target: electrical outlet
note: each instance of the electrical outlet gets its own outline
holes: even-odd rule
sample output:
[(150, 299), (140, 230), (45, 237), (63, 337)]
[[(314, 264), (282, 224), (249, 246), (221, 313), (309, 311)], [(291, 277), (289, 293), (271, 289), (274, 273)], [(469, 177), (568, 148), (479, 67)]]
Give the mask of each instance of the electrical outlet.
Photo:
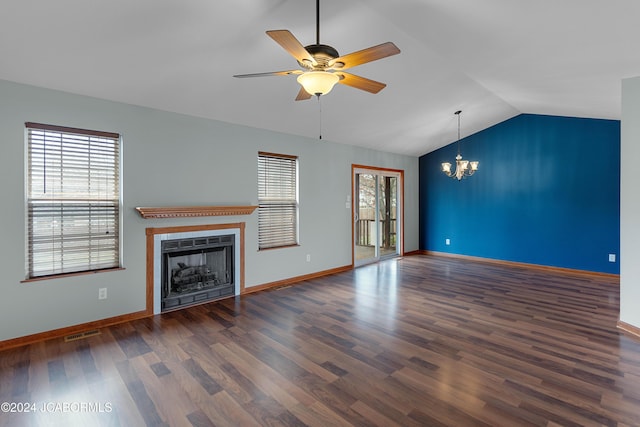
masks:
[(311, 257), (310, 254), (307, 254), (306, 257), (306, 261), (309, 262), (311, 261)]
[(445, 239), (445, 244), (448, 245), (450, 245), (450, 239), (448, 238)]
[(609, 262), (615, 263), (616, 261), (616, 254), (609, 254)]
[(98, 297), (99, 300), (103, 300), (107, 299), (107, 288), (99, 288)]

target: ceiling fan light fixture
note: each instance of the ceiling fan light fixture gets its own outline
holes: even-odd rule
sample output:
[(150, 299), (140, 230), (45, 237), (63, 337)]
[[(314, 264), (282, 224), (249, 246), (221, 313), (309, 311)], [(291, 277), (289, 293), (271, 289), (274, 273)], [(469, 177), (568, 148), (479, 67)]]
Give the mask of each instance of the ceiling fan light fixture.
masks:
[(297, 80), (309, 95), (318, 95), (316, 96), (324, 95), (330, 92), (336, 83), (340, 80), (339, 76), (333, 73), (325, 71), (309, 71), (298, 76)]
[(314, 95), (318, 96), (328, 94), (337, 83), (374, 94), (383, 89), (386, 84), (342, 71), (353, 67), (398, 54), (400, 50), (391, 42), (384, 43), (344, 55), (340, 55), (336, 49), (331, 46), (320, 43), (320, 0), (316, 0), (316, 43), (305, 46), (289, 31), (284, 29), (278, 30), (269, 30), (265, 33), (276, 42), (296, 60), (302, 69), (283, 71), (233, 75), (238, 78), (288, 75), (295, 74), (299, 76), (297, 80), (301, 86), (295, 99), (297, 101), (308, 100)]

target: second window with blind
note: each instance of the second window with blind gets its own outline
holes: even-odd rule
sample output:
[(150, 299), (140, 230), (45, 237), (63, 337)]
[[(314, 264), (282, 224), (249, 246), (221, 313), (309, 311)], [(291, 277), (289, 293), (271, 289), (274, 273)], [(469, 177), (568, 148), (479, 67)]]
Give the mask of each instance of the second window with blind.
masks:
[(258, 157), (258, 246), (260, 250), (298, 245), (298, 156), (259, 152)]

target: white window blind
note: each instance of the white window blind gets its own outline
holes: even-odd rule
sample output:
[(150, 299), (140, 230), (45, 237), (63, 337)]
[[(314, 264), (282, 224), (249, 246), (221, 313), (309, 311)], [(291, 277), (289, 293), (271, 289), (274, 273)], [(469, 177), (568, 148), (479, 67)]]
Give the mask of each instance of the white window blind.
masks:
[(296, 245), (297, 241), (298, 220), (297, 157), (291, 156), (260, 152), (258, 156), (258, 219), (259, 249), (265, 249)]
[(28, 159), (27, 172), (27, 272), (28, 278), (119, 267), (120, 259), (119, 247), (120, 199), (120, 135), (113, 133), (92, 131), (26, 122)]

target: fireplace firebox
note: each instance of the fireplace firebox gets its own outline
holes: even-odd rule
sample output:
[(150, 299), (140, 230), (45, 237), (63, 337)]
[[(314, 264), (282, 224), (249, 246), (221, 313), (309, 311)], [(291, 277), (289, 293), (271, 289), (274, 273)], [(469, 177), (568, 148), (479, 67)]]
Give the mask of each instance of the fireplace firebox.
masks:
[(165, 240), (161, 242), (162, 273), (161, 284), (161, 311), (171, 310), (181, 307), (233, 295), (235, 290), (234, 265), (234, 249), (235, 235), (223, 235)]

